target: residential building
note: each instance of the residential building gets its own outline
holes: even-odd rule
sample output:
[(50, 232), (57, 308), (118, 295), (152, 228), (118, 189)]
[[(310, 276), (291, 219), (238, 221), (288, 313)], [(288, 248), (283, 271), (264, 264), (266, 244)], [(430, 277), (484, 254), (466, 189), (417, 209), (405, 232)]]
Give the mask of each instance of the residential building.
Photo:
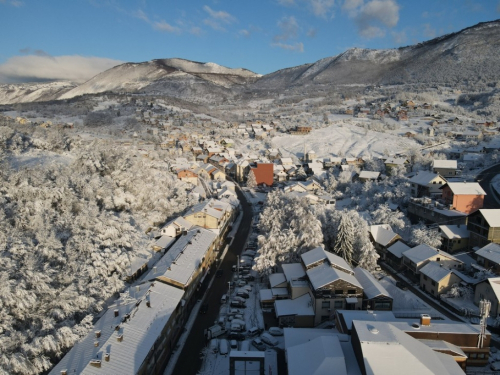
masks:
[(500, 275), (500, 244), (493, 243), (489, 243), (475, 252), (476, 257), (479, 265), (487, 269), (492, 270), (495, 274)]
[(467, 249), (469, 244), (469, 231), (465, 225), (459, 225), (440, 225), (439, 229), (442, 239), (442, 244), (441, 249), (449, 253), (453, 253)]
[(457, 160), (434, 160), (432, 164), (432, 170), (434, 173), (438, 173), (445, 178), (450, 177), (456, 176), (461, 174), (461, 170), (458, 170), (458, 164)]
[(470, 233), (469, 244), (470, 248), (482, 247), (490, 243), (500, 243), (500, 209), (481, 209), (469, 215), (467, 227)]
[(356, 267), (354, 270), (355, 276), (363, 288), (363, 297), (362, 308), (363, 310), (386, 311), (392, 310), (393, 302), (393, 298), (391, 295), (370, 272), (360, 267)]
[(402, 241), (398, 240), (390, 246), (387, 249), (385, 261), (388, 264), (397, 271), (401, 270), (403, 267), (403, 253), (411, 248)]
[(378, 180), (379, 176), (380, 176), (380, 172), (370, 171), (361, 171), (358, 177), (360, 182), (374, 181)]
[(478, 182), (449, 182), (442, 186), (442, 199), (455, 210), (469, 214), (483, 207), (484, 197), (486, 194)]
[(255, 167), (249, 167), (254, 174), (257, 185), (261, 185), (272, 186), (274, 181), (274, 163), (257, 163)]
[(405, 168), (409, 165), (409, 161), (407, 159), (401, 158), (389, 158), (384, 161), (384, 163), (386, 168), (387, 174), (391, 175), (393, 173), (392, 171), (396, 168), (400, 168), (405, 167)]
[(370, 238), (373, 243), (375, 248), (380, 255), (381, 259), (385, 261), (387, 250), (387, 248), (393, 244), (402, 237), (393, 231), (389, 224), (381, 224), (379, 225), (373, 225), (369, 227)]
[(453, 284), (460, 283), (461, 279), (455, 273), (438, 262), (430, 261), (420, 269), (420, 285), (421, 289), (429, 293), (435, 297), (447, 292), (451, 288)]
[(413, 224), (423, 221), (428, 224), (437, 223), (437, 224), (444, 223), (458, 225), (467, 225), (467, 215), (466, 213), (449, 208), (450, 206), (431, 199), (426, 197), (420, 198), (411, 198), (408, 207), (408, 217)]
[(475, 288), (474, 298), (474, 302), (478, 307), (481, 300), (487, 300), (491, 302), (490, 316), (494, 319), (500, 316), (500, 277), (493, 278), (489, 278), (477, 284)]
[(420, 278), (419, 274), (422, 267), (431, 261), (437, 262), (446, 268), (451, 269), (463, 270), (464, 263), (446, 252), (435, 249), (425, 244), (421, 244), (403, 253), (403, 262), (406, 268), (410, 271), (412, 275), (418, 279)]
[(424, 171), (420, 171), (413, 177), (409, 181), (411, 185), (411, 196), (416, 198), (425, 196), (433, 198), (434, 197), (439, 197), (442, 195), (442, 191), (440, 189), (445, 183), (446, 185), (446, 180), (440, 175), (435, 173)]

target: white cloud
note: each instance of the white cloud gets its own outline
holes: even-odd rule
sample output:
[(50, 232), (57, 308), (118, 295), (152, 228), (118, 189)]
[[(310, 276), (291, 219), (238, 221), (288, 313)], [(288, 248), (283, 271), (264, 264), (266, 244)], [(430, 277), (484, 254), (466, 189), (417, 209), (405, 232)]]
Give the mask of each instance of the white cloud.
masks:
[(365, 0), (345, 0), (342, 6), (342, 9), (345, 10), (353, 10), (358, 8), (363, 5), (364, 1)]
[(249, 37), (251, 33), (250, 31), (246, 29), (243, 29), (239, 31), (239, 35), (246, 37)]
[(308, 3), (311, 8), (313, 13), (317, 16), (326, 18), (328, 14), (334, 6), (335, 4), (335, 0), (307, 0)]
[(181, 33), (181, 29), (175, 26), (170, 25), (170, 24), (163, 20), (162, 21), (153, 23), (153, 28), (160, 31), (164, 31), (166, 32), (179, 34)]
[(212, 9), (207, 5), (202, 8), (208, 13), (209, 17), (203, 21), (205, 25), (209, 26), (215, 30), (222, 31), (227, 31), (222, 25), (224, 24), (228, 25), (233, 23), (237, 21), (237, 19), (226, 11), (216, 11)]
[(15, 56), (10, 58), (4, 63), (0, 65), (0, 82), (20, 82), (50, 80), (67, 80), (75, 82), (83, 82), (91, 78), (97, 74), (124, 62), (106, 58), (94, 57), (88, 57), (76, 55), (64, 56), (50, 56), (29, 55), (25, 56)]
[(307, 32), (306, 35), (311, 38), (314, 38), (316, 36), (317, 32), (318, 31), (314, 28), (310, 28)]
[(434, 38), (436, 35), (436, 31), (434, 28), (433, 29), (429, 23), (425, 23), (427, 24), (424, 24), (423, 35), (428, 38)]
[(281, 48), (286, 50), (298, 52), (303, 53), (304, 51), (304, 46), (302, 42), (298, 42), (293, 44), (279, 43), (272, 43), (272, 46)]
[(282, 32), (274, 37), (274, 41), (278, 42), (279, 41), (285, 41), (292, 38), (297, 38), (299, 30), (299, 26), (297, 21), (293, 15), (288, 17), (284, 17), (278, 21), (278, 26)]
[(145, 14), (145, 12), (140, 9), (139, 10), (133, 13), (133, 16), (142, 20), (148, 23), (150, 23), (149, 17)]
[(204, 32), (203, 31), (200, 27), (194, 26), (188, 31), (191, 33), (191, 34), (199, 36), (200, 35)]
[(395, 0), (372, 0), (358, 8), (352, 8), (349, 12), (350, 17), (354, 19), (360, 35), (368, 39), (385, 36), (385, 28), (391, 28), (396, 26), (399, 20), (399, 6)]
[(4, 0), (0, 0), (0, 4), (7, 4), (16, 7), (20, 7), (24, 5), (24, 3), (23, 1), (15, 0), (9, 0), (11, 1)]

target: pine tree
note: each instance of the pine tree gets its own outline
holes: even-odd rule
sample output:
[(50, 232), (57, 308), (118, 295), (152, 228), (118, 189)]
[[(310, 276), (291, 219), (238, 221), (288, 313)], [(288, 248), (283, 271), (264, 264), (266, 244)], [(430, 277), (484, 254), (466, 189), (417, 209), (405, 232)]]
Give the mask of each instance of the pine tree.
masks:
[(247, 187), (252, 188), (253, 188), (257, 187), (257, 183), (255, 175), (253, 171), (254, 170), (250, 170), (250, 171), (247, 178), (247, 184), (246, 182)]
[(350, 264), (352, 264), (353, 255), (354, 251), (354, 244), (355, 238), (354, 227), (350, 217), (349, 217), (347, 212), (343, 212), (341, 218), (334, 247), (334, 252), (340, 256)]

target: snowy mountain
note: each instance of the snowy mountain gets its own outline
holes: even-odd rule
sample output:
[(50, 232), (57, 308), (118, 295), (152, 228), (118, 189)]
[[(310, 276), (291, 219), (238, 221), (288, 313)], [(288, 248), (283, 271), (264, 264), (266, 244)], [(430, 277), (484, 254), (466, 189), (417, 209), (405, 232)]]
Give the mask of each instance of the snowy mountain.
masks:
[(304, 90), (316, 88), (320, 85), (376, 84), (426, 83), (451, 85), (468, 82), (496, 82), (500, 76), (500, 20), (476, 25), (458, 32), (439, 37), (419, 44), (396, 49), (376, 50), (352, 48), (339, 55), (323, 59), (313, 63), (278, 71), (265, 76), (246, 89), (252, 91), (264, 90), (268, 91), (292, 89)]
[(187, 98), (198, 95), (203, 96), (208, 93), (207, 88), (216, 93), (226, 91), (233, 86), (251, 83), (261, 76), (246, 69), (231, 69), (212, 63), (201, 63), (175, 58), (173, 59), (162, 59), (139, 63), (126, 63), (112, 68), (99, 74), (83, 84), (62, 95), (59, 99), (66, 99), (85, 94), (93, 94), (107, 91), (122, 92), (142, 92), (150, 94), (161, 94)]
[(8, 104), (55, 100), (67, 91), (68, 91), (76, 87), (76, 85), (69, 82), (60, 81), (56, 82), (36, 83), (8, 84), (0, 84), (0, 104)]

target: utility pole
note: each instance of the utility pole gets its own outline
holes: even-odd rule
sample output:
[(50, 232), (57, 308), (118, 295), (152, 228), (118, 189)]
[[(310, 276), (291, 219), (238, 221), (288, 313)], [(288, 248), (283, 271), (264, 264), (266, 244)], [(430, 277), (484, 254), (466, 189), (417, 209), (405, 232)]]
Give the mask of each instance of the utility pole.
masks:
[(239, 258), (240, 258), (238, 254), (237, 257), (237, 278), (239, 282), (239, 266), (240, 262)]

